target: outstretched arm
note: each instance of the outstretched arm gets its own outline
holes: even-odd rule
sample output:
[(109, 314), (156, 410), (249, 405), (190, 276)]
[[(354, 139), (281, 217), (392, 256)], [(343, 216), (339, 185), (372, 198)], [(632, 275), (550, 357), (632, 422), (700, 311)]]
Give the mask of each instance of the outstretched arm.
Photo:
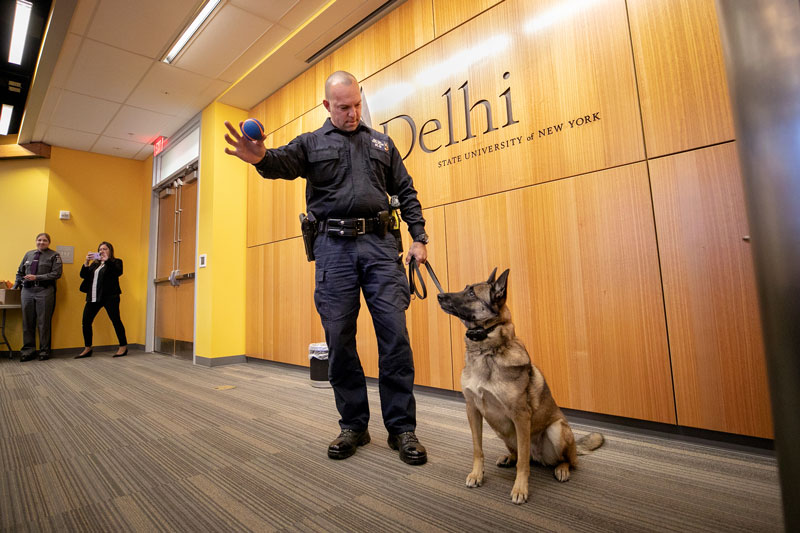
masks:
[[(231, 146), (225, 148), (225, 154), (233, 155), (248, 163), (253, 164), (257, 163), (263, 159), (266, 151), (263, 141), (252, 141), (241, 135), (229, 121), (225, 121), (225, 125), (229, 131), (225, 136), (225, 140)], [(243, 123), (239, 122), (240, 129)]]

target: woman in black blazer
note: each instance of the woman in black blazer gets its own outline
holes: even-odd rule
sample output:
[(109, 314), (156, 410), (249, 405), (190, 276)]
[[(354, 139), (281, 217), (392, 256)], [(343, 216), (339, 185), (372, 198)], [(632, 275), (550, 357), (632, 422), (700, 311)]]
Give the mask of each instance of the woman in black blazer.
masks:
[(115, 257), (113, 247), (110, 243), (103, 241), (98, 247), (98, 252), (87, 254), (85, 262), (80, 271), (80, 275), (83, 279), (79, 290), (87, 294), (82, 320), (82, 324), (85, 347), (75, 358), (84, 358), (92, 355), (92, 323), (101, 308), (105, 308), (114, 328), (119, 341), (119, 347), (114, 357), (124, 356), (128, 354), (125, 330), (120, 317), (119, 307), (121, 290), (119, 284), (119, 278), (123, 273), (123, 261)]

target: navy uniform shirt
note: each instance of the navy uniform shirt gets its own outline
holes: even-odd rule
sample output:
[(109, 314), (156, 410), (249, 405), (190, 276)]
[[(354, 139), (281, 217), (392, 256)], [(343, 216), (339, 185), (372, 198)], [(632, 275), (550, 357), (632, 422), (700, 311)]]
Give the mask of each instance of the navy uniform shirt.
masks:
[(331, 218), (367, 218), (389, 209), (389, 196), (398, 195), (401, 213), (412, 237), (423, 233), (425, 222), (413, 183), (391, 138), (360, 123), (354, 132), (345, 132), (335, 128), (329, 117), (321, 128), (313, 132), (301, 134), (285, 146), (267, 150), (263, 159), (254, 166), (264, 178), (292, 180), (300, 176), (307, 180), (306, 191), (307, 210), (320, 220)]

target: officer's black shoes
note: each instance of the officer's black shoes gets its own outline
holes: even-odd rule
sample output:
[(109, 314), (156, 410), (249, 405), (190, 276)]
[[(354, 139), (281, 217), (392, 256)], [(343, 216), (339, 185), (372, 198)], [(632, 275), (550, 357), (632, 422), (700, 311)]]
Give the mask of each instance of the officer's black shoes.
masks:
[(22, 362), (25, 362), (33, 360), (35, 358), (35, 354), (33, 353), (29, 353), (31, 354), (21, 355), (20, 361)]
[(74, 358), (77, 359), (89, 357), (91, 357), (93, 353), (93, 349), (89, 349), (86, 353), (82, 353), (75, 356)]
[(354, 454), (358, 446), (362, 446), (370, 442), (370, 436), (367, 429), (361, 432), (350, 429), (343, 429), (337, 438), (331, 442), (328, 448), (328, 457), (336, 460), (348, 458)]
[(411, 465), (423, 465), (427, 460), (427, 455), (425, 447), (419, 441), (413, 431), (409, 431), (396, 435), (390, 434), (388, 438), (388, 443), (391, 449), (395, 450), (399, 450), (399, 454), (402, 461)]
[(40, 361), (44, 361), (50, 359), (50, 355), (49, 354), (45, 352), (41, 352), (39, 355), (38, 360)]

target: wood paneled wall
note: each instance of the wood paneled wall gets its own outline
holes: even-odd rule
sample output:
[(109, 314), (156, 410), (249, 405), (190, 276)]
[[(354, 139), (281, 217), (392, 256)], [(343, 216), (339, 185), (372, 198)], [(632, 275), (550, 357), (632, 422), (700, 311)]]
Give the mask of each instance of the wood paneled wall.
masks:
[[(511, 269), (509, 303), (518, 333), (545, 374), (559, 403), (568, 408), (768, 438), (772, 436), (763, 356), (748, 245), (740, 239), (746, 232), (732, 125), (713, 0), (409, 0), (250, 111), (269, 130), (268, 145), (281, 146), (302, 132), (317, 129), (328, 115), (321, 105), (325, 77), (336, 69), (348, 70), (360, 79), (375, 128), (392, 134), (416, 183), (431, 238), (428, 255), (447, 291), (486, 278), (494, 267)], [(325, 340), (313, 303), (313, 265), (305, 261), (296, 214), (305, 210), (305, 180), (266, 182), (251, 169), (248, 184), (248, 262), (247, 355), (307, 366), (308, 343)], [(418, 384), (459, 391), (463, 356), (463, 325), (442, 313), (434, 298), (412, 301), (408, 314)], [(358, 347), (367, 376), (377, 376), (377, 348), (369, 314), (364, 310), (359, 319)]]
[(706, 0), (628, 0), (633, 48), (638, 78), (643, 124), (649, 158), (730, 140), (734, 137), (733, 125), (727, 84), (714, 2)]
[[(675, 422), (669, 361), (658, 262), (646, 165), (641, 163), (449, 205), (446, 209), (448, 253), (451, 257), (449, 275), (451, 285), (457, 288), (487, 278), (494, 267), (511, 268), (508, 300), (518, 335), (523, 339), (533, 360), (545, 375), (558, 403), (571, 408), (662, 422)], [(463, 353), (464, 326), (454, 318), (451, 324), (454, 352)], [(457, 376), (463, 367), (462, 357), (455, 360)]]
[(772, 432), (768, 389), (750, 243), (743, 238), (749, 235), (740, 173), (734, 142), (656, 159), (649, 162), (664, 282), (664, 290), (673, 367), (678, 418), (685, 425), (752, 435), (768, 435)]

